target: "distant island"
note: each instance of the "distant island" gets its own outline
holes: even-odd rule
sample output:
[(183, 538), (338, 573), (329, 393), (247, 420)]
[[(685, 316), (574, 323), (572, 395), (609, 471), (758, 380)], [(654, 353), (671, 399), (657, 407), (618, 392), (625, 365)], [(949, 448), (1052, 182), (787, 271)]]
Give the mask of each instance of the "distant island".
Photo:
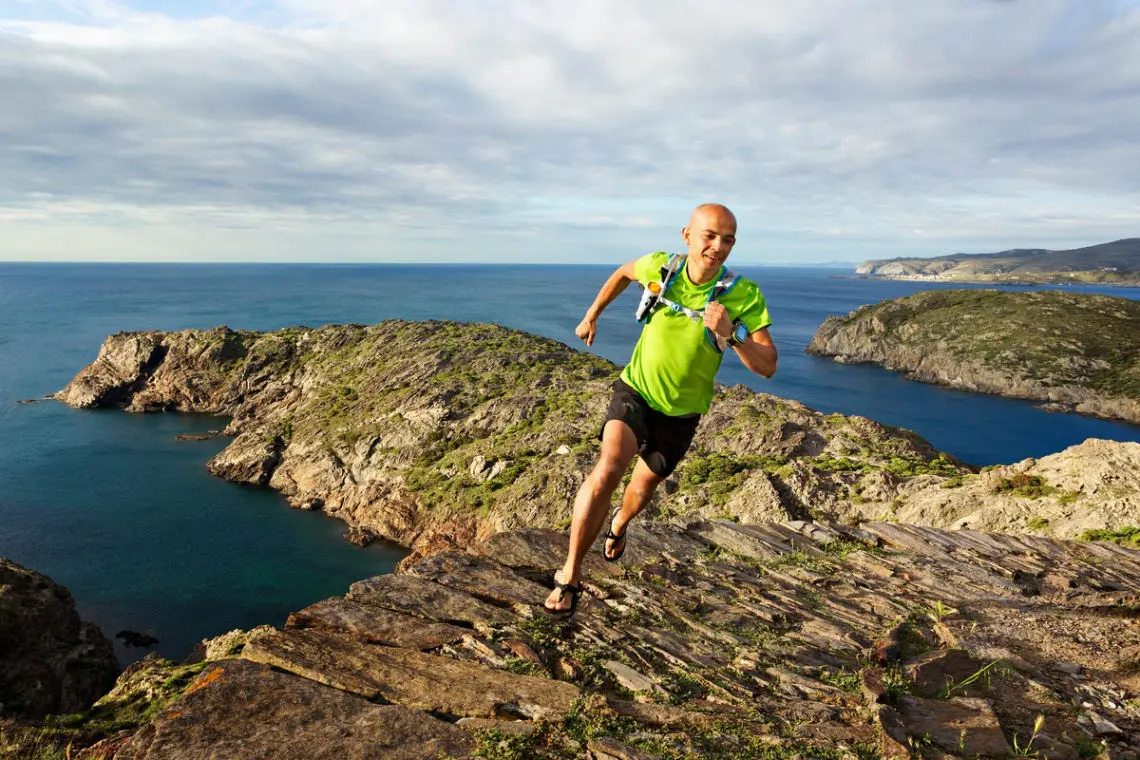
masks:
[(1138, 287), (1140, 283), (1140, 238), (1129, 238), (1071, 250), (1015, 249), (994, 253), (958, 254), (929, 258), (901, 258), (865, 261), (856, 268), (856, 275), (870, 278), (940, 282), (1012, 284), (1048, 284), (1083, 283)]
[(830, 317), (820, 326), (805, 352), (847, 363), (872, 363), (905, 373), (912, 379), (970, 391), (1044, 401), (1048, 408), (1140, 424), (1140, 302), (1118, 297), (1050, 291), (1018, 292), (956, 289), (924, 292), (863, 307), (844, 317)]

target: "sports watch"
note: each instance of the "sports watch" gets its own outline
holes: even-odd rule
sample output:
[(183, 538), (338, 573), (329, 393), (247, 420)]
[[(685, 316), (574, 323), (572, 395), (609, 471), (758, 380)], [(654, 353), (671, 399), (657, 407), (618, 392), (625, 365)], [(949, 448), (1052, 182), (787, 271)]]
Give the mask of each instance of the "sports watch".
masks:
[(743, 322), (738, 321), (734, 326), (733, 330), (728, 340), (728, 344), (731, 346), (735, 346), (740, 345), (746, 342), (750, 333), (746, 326)]

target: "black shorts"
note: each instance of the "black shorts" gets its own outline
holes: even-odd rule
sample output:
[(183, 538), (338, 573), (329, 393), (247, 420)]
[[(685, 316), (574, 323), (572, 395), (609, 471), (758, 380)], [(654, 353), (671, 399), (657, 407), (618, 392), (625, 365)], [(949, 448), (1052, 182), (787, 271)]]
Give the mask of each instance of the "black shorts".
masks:
[[(675, 469), (689, 448), (700, 420), (700, 415), (670, 416), (652, 409), (638, 392), (619, 379), (613, 384), (613, 394), (606, 415), (606, 423), (616, 419), (626, 423), (637, 439), (639, 456), (654, 473), (662, 478), (668, 477)], [(602, 439), (602, 431), (597, 438)]]

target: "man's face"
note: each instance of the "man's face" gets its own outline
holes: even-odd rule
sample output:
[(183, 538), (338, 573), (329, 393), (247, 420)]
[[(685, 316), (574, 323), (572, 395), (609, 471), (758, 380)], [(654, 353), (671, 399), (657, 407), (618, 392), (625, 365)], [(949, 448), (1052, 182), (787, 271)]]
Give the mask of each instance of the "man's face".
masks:
[(722, 207), (702, 207), (695, 211), (688, 226), (682, 230), (682, 237), (688, 248), (688, 259), (691, 275), (697, 275), (702, 282), (715, 275), (728, 257), (736, 241), (736, 219), (730, 212)]

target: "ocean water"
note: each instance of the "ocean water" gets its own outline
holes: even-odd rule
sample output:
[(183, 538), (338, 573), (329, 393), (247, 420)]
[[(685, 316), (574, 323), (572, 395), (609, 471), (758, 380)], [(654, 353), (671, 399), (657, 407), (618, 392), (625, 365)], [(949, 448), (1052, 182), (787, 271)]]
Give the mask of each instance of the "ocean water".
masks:
[[(586, 266), (0, 264), (0, 555), (49, 575), (72, 590), (82, 615), (97, 622), (109, 636), (124, 628), (153, 634), (160, 654), (180, 659), (202, 638), (263, 623), (281, 625), (289, 612), (328, 596), (343, 594), (354, 580), (389, 571), (404, 552), (382, 543), (362, 550), (342, 540), (345, 525), (320, 514), (292, 510), (272, 491), (230, 484), (207, 474), (203, 464), (228, 441), (176, 441), (175, 435), (223, 428), (227, 420), (196, 415), (131, 415), (113, 411), (76, 411), (55, 402), (17, 403), (58, 390), (95, 357), (105, 335), (124, 330), (228, 327), (261, 330), (345, 322), (371, 323), (390, 318), (492, 321), (580, 346), (572, 331), (611, 268)], [(957, 392), (911, 382), (875, 367), (840, 365), (802, 353), (822, 319), (862, 305), (931, 288), (930, 284), (843, 279), (844, 270), (739, 267), (759, 283), (768, 298), (781, 358), (778, 374), (770, 382), (746, 372), (734, 357), (728, 357), (718, 379), (793, 398), (822, 411), (861, 415), (914, 430), (940, 448), (976, 465), (1006, 463), (1055, 452), (1090, 437), (1140, 441), (1140, 427), (1043, 412), (1028, 402)], [(593, 351), (619, 364), (626, 360), (638, 334), (632, 317), (637, 288), (631, 288), (603, 314)], [(1080, 287), (1072, 289), (1138, 298), (1138, 290)], [(117, 646), (123, 664), (144, 654)]]

